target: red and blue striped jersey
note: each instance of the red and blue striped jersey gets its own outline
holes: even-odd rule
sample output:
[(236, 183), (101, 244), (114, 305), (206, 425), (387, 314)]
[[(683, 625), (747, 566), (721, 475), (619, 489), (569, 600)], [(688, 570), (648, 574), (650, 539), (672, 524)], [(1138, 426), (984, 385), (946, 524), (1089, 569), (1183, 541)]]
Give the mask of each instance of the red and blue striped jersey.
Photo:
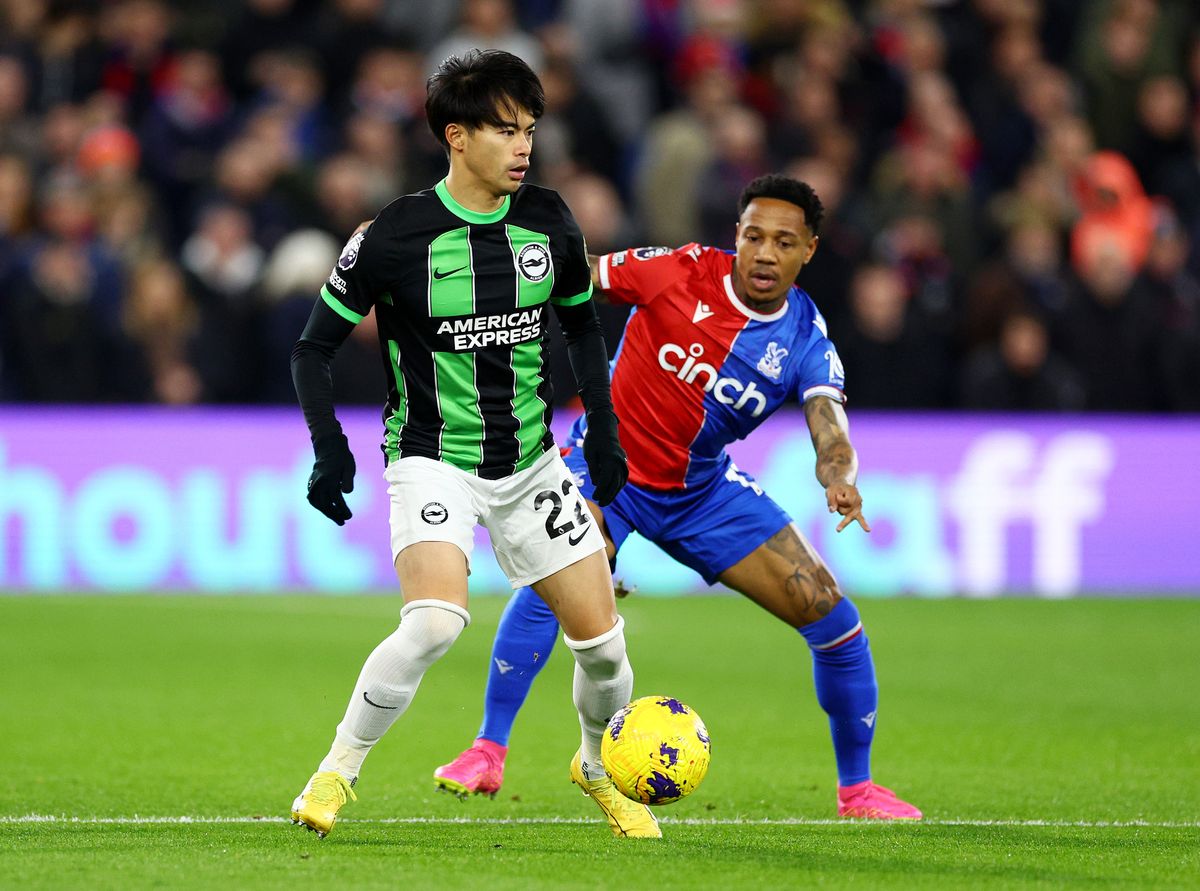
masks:
[(600, 257), (599, 277), (611, 303), (634, 305), (613, 363), (612, 389), (614, 406), (620, 421), (620, 438), (629, 458), (630, 482), (657, 491), (693, 488), (727, 468), (726, 444), (746, 436), (791, 396), (803, 401), (819, 395), (843, 402), (844, 372), (824, 320), (808, 294), (793, 285), (783, 305), (772, 314), (759, 314), (736, 297), (731, 280), (734, 255), (718, 249), (690, 244), (674, 250), (657, 247), (624, 250)]

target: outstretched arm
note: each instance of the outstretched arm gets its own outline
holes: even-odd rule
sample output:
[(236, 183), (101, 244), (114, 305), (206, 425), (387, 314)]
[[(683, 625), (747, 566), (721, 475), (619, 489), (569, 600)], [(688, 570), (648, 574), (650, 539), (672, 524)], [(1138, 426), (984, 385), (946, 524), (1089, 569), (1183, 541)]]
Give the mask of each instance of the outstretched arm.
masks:
[(816, 477), (825, 489), (829, 511), (840, 513), (843, 517), (836, 530), (840, 532), (854, 521), (858, 522), (866, 532), (870, 532), (870, 526), (862, 512), (862, 498), (856, 486), (858, 464), (857, 455), (850, 441), (847, 416), (841, 404), (825, 396), (814, 396), (805, 403), (805, 414), (816, 455)]

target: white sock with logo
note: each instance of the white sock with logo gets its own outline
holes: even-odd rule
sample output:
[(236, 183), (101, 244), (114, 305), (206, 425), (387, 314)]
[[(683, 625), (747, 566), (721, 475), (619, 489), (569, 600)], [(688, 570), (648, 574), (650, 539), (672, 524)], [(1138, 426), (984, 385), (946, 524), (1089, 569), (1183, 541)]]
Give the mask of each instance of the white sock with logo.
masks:
[(462, 607), (440, 600), (415, 600), (401, 609), (401, 622), (397, 630), (379, 644), (367, 659), (362, 669), (343, 719), (338, 726), (332, 747), (319, 766), (320, 771), (337, 771), (349, 781), (355, 780), (369, 751), (408, 707), (426, 670), (446, 652), (469, 622), (469, 613)]
[(576, 661), (573, 686), (573, 699), (578, 710), (582, 733), (581, 760), (585, 777), (590, 780), (602, 779), (605, 775), (601, 759), (601, 741), (608, 721), (616, 711), (629, 702), (633, 687), (633, 672), (627, 657), (623, 633), (624, 619), (619, 617), (615, 626), (607, 632), (591, 640), (576, 641), (564, 635), (564, 643), (572, 651)]

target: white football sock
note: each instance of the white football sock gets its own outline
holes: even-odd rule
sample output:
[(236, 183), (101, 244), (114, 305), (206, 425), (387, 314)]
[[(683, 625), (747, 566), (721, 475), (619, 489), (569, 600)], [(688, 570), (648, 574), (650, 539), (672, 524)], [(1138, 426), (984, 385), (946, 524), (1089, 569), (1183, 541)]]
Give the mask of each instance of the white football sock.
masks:
[(371, 749), (409, 705), (426, 670), (446, 652), (469, 622), (469, 613), (463, 608), (444, 601), (427, 599), (412, 601), (401, 610), (401, 622), (397, 630), (379, 644), (365, 662), (343, 719), (338, 726), (332, 747), (319, 766), (320, 771), (335, 770), (351, 781), (357, 778), (363, 761)]
[(573, 696), (579, 715), (582, 732), (581, 760), (584, 773), (589, 780), (602, 779), (605, 775), (601, 760), (601, 741), (608, 721), (616, 711), (629, 702), (633, 687), (633, 671), (627, 658), (623, 633), (624, 619), (619, 617), (613, 628), (601, 635), (590, 640), (576, 641), (564, 635), (564, 643), (572, 651), (576, 661), (573, 686)]

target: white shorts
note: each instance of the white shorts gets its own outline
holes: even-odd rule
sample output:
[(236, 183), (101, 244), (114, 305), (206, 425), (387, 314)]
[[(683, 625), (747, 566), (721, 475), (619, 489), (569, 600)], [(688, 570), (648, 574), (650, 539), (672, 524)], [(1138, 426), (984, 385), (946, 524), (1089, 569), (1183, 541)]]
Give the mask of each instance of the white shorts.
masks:
[(498, 563), (515, 589), (538, 581), (604, 547), (603, 539), (571, 474), (556, 449), (550, 449), (527, 469), (498, 480), (484, 479), (437, 460), (414, 456), (393, 461), (384, 472), (390, 500), (390, 530), (393, 561), (404, 548), (421, 541), (446, 541), (458, 546), (470, 562), (476, 524), (488, 528)]

